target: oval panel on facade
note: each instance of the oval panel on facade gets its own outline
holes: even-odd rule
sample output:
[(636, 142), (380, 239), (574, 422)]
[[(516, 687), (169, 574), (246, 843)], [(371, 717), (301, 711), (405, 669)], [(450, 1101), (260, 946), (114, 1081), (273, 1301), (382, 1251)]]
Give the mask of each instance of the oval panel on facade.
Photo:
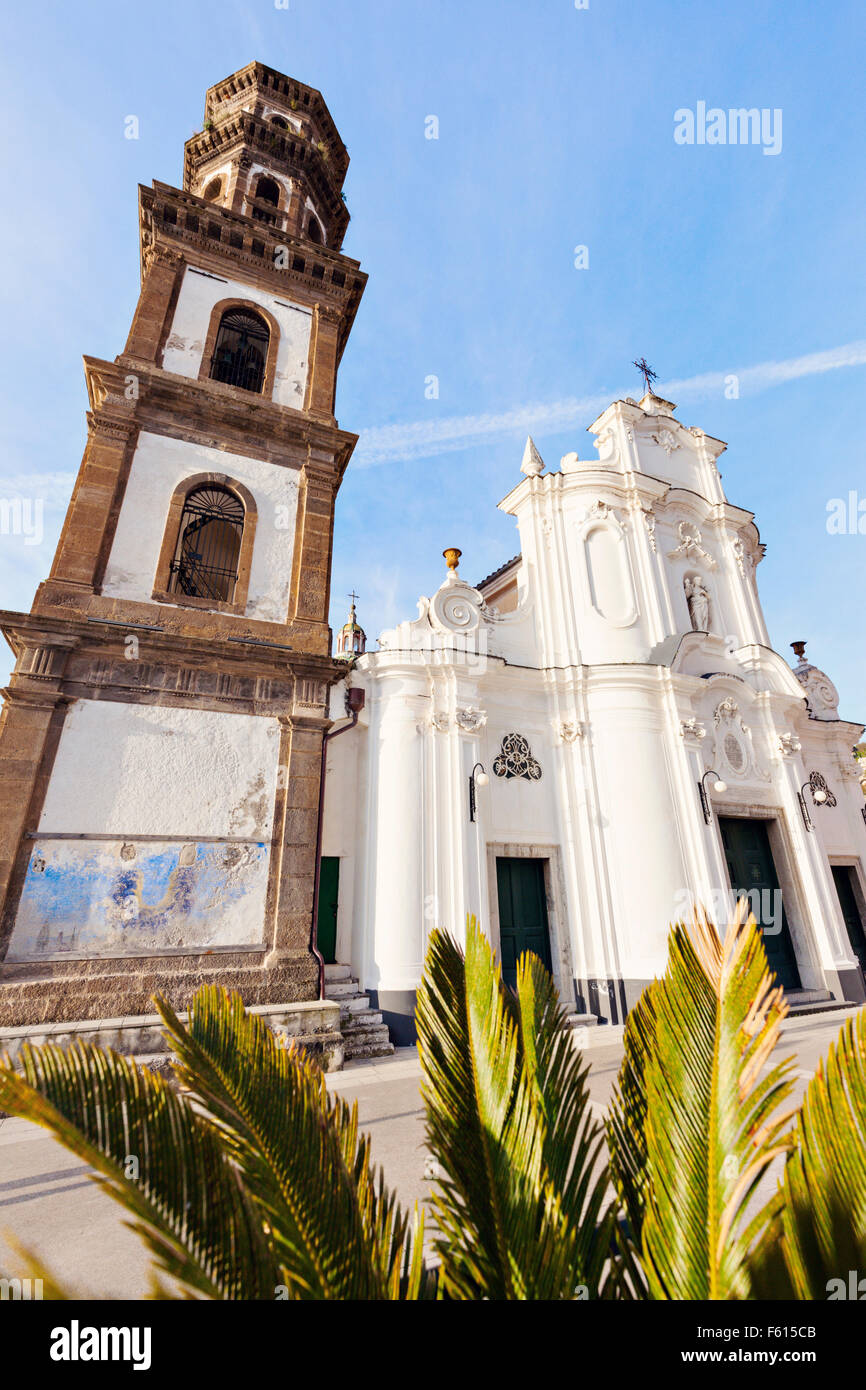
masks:
[(612, 623), (627, 624), (635, 615), (635, 601), (624, 538), (608, 526), (595, 526), (584, 537), (584, 552), (591, 602), (598, 615)]

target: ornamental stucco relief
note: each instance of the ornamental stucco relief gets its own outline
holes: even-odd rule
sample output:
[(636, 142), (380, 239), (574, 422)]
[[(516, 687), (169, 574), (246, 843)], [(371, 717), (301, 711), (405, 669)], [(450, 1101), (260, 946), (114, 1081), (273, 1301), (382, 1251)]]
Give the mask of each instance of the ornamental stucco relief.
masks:
[(717, 562), (702, 544), (702, 533), (695, 523), (683, 520), (679, 523), (677, 529), (679, 544), (672, 550), (668, 552), (668, 558), (684, 557), (693, 561), (701, 561), (711, 569), (715, 568)]
[(475, 732), (484, 726), (487, 721), (486, 711), (472, 707), (466, 707), (455, 710), (455, 720), (459, 728), (466, 732)]

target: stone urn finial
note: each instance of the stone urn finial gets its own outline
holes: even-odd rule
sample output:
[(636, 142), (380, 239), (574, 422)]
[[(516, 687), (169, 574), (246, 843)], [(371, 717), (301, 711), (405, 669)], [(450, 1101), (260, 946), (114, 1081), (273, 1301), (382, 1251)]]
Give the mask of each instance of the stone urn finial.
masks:
[(451, 573), (456, 573), (462, 553), (458, 548), (450, 547), (443, 550), (443, 555), (446, 560), (447, 567)]
[(799, 662), (803, 662), (805, 659), (805, 655), (806, 641), (802, 640), (791, 642), (790, 644)]

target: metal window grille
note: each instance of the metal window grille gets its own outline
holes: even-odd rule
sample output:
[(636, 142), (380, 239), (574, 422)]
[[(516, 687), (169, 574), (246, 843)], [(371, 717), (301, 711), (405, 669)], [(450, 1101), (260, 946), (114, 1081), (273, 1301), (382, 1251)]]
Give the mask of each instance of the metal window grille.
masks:
[(223, 489), (208, 486), (194, 489), (187, 497), (182, 512), (176, 549), (170, 572), (169, 592), (221, 602), (232, 602), (238, 575), (238, 563), (244, 520), (244, 507), (235, 495)]
[(265, 323), (255, 314), (242, 310), (230, 310), (222, 317), (211, 362), (210, 378), (257, 393), (262, 391), (269, 338), (269, 331)]

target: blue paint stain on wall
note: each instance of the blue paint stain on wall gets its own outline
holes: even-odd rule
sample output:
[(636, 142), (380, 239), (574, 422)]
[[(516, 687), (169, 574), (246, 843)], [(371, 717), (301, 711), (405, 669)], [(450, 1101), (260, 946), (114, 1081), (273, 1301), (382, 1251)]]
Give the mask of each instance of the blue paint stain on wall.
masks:
[(11, 961), (71, 955), (116, 955), (187, 948), (197, 950), (218, 946), (251, 945), (262, 942), (269, 855), (266, 843), (243, 844), (113, 841), (40, 840), (29, 864), (7, 960)]

